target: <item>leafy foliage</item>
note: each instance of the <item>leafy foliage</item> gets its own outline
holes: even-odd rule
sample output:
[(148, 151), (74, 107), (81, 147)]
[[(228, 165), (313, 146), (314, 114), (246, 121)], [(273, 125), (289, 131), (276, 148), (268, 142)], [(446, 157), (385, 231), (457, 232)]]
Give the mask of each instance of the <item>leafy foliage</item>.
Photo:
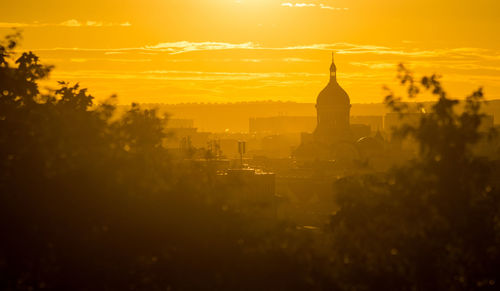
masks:
[[(257, 227), (251, 219), (221, 206), (225, 197), (233, 193), (219, 193), (214, 185), (214, 171), (175, 158), (161, 145), (165, 136), (164, 117), (159, 117), (154, 110), (143, 110), (136, 103), (118, 119), (112, 102), (96, 105), (93, 96), (79, 86), (61, 82), (58, 89), (44, 95), (39, 93), (38, 82), (48, 76), (52, 67), (43, 65), (33, 53), (23, 53), (17, 60), (13, 60), (17, 40), (14, 35), (0, 45), (0, 250), (0, 289), (5, 290), (130, 290), (263, 289), (305, 289), (308, 283), (300, 277), (299, 267), (273, 239), (269, 244), (265, 238), (273, 238), (273, 226)], [(281, 229), (282, 238), (287, 237), (287, 229)], [(287, 277), (297, 273), (293, 281)]]
[[(466, 98), (464, 113), (458, 114), (455, 108), (459, 101), (449, 98), (436, 75), (425, 77), (418, 83), (404, 66), (400, 66), (400, 83), (406, 86), (409, 98), (416, 98), (419, 93), (427, 90), (438, 98), (430, 113), (422, 115), (420, 122), (416, 125), (405, 125), (399, 133), (414, 138), (420, 146), (420, 157), (409, 164), (384, 174), (345, 178), (336, 184), (340, 209), (332, 219), (334, 263), (333, 268), (336, 285), (343, 290), (496, 290), (500, 279), (500, 186), (498, 182), (498, 164), (473, 155), (472, 148), (483, 136), (479, 128), (483, 115), (479, 112), (484, 95), (481, 88)], [(409, 108), (402, 104), (402, 99), (391, 93), (386, 98), (386, 104), (403, 115), (409, 113)]]

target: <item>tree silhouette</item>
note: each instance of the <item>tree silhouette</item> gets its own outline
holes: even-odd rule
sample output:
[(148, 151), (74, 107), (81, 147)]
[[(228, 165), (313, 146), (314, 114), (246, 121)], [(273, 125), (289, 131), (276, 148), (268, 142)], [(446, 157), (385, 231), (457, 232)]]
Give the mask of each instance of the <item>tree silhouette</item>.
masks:
[(59, 81), (59, 88), (46, 94), (39, 93), (38, 82), (49, 75), (52, 67), (43, 65), (34, 53), (24, 53), (14, 60), (18, 36), (13, 35), (0, 44), (0, 238), (0, 290), (28, 290), (41, 289), (64, 290), (251, 290), (259, 289), (276, 290), (306, 289), (309, 285), (294, 258), (279, 245), (289, 238), (287, 229), (268, 223), (264, 226), (253, 222), (258, 220), (227, 207), (225, 199), (233, 194), (215, 184), (214, 171), (195, 163), (178, 159), (163, 147), (165, 117), (158, 116), (155, 110), (144, 110), (136, 103), (120, 116), (110, 101), (103, 104), (94, 104), (92, 95), (78, 85)]
[[(345, 178), (336, 184), (340, 209), (332, 218), (334, 263), (333, 268), (335, 285), (344, 290), (496, 290), (499, 278), (500, 256), (500, 234), (499, 230), (500, 194), (495, 163), (475, 156), (471, 148), (486, 135), (480, 132), (479, 127), (483, 116), (480, 110), (483, 99), (482, 88), (476, 91), (465, 99), (466, 106), (463, 113), (458, 114), (455, 108), (459, 101), (449, 98), (436, 75), (424, 77), (418, 83), (409, 71), (401, 64), (398, 78), (406, 88), (410, 99), (416, 98), (421, 92), (429, 91), (439, 99), (428, 114), (423, 114), (418, 125), (404, 125), (397, 133), (401, 135), (413, 137), (420, 146), (420, 156), (409, 164), (384, 174)], [(390, 93), (386, 98), (387, 105), (403, 115), (410, 112), (402, 98)]]

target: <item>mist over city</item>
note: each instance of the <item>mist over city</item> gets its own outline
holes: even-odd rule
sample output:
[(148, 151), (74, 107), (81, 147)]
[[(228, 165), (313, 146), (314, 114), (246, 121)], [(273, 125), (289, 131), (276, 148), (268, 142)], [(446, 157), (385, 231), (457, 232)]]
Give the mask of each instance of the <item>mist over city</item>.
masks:
[(500, 4), (489, 0), (466, 3), (451, 1), (429, 1), (305, 0), (301, 2), (274, 0), (109, 0), (43, 1), (21, 0), (1, 3), (0, 30), (0, 290), (472, 290), (500, 290), (500, 46), (498, 13)]

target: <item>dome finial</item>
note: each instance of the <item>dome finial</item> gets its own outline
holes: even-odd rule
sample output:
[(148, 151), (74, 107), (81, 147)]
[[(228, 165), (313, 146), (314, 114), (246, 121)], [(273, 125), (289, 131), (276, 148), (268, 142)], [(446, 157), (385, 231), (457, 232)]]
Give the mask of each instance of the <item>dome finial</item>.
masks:
[(336, 81), (336, 72), (337, 70), (334, 59), (334, 51), (332, 51), (332, 63), (330, 69), (330, 81)]

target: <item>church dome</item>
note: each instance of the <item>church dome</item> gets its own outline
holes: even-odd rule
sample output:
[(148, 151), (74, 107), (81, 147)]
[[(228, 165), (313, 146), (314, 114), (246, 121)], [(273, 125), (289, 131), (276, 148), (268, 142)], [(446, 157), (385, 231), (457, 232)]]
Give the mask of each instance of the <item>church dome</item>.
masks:
[(335, 81), (330, 81), (330, 83), (322, 90), (318, 96), (317, 101), (317, 105), (323, 107), (323, 106), (327, 107), (334, 106), (349, 106), (350, 102), (350, 98), (344, 89)]
[(350, 106), (350, 99), (348, 95), (344, 89), (338, 84), (336, 76), (337, 70), (335, 63), (333, 59), (333, 54), (332, 57), (332, 63), (330, 69), (330, 81), (326, 87), (322, 90), (318, 96), (317, 101), (317, 106), (325, 108), (326, 107), (330, 107), (334, 106), (336, 107), (340, 106), (342, 107), (346, 107)]

